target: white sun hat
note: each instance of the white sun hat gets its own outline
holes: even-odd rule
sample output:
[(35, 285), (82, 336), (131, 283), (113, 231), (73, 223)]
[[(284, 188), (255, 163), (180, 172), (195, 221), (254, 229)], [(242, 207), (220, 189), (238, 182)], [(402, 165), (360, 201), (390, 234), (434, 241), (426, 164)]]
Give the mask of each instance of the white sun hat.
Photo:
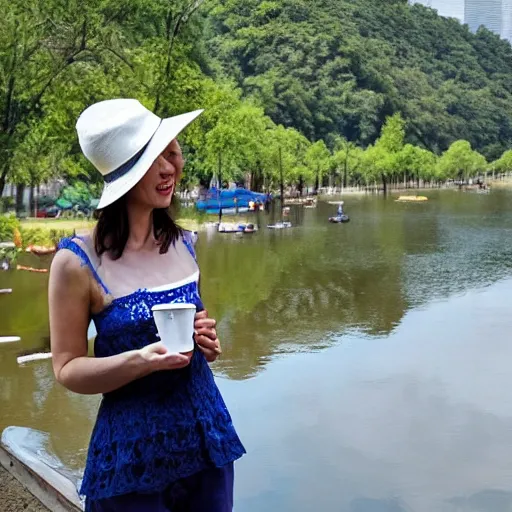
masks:
[(82, 112), (76, 123), (76, 128), (81, 148), (85, 156), (103, 176), (105, 184), (97, 209), (108, 206), (124, 195), (140, 181), (155, 160), (181, 131), (204, 111), (199, 110), (175, 116), (170, 118), (162, 119), (147, 109), (136, 99), (112, 99), (93, 104)]

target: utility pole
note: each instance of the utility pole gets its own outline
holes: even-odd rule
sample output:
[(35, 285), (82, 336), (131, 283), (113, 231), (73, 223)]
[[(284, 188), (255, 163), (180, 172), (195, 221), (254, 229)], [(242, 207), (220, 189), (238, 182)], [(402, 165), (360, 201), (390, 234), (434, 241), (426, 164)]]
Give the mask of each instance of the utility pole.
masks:
[(284, 187), (283, 178), (282, 157), (282, 150), (280, 146), (279, 148), (279, 159), (280, 179), (280, 185), (281, 205), (281, 210), (284, 206)]
[(221, 223), (222, 217), (222, 200), (221, 196), (222, 188), (222, 156), (220, 151), (219, 150), (218, 161), (218, 169), (219, 189), (218, 193), (219, 205), (219, 224)]

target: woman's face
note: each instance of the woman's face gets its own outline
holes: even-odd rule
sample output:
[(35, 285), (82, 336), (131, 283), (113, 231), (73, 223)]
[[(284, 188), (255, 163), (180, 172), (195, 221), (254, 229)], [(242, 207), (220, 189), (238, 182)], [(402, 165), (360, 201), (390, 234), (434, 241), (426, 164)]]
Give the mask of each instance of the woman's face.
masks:
[(174, 193), (176, 185), (181, 178), (184, 162), (179, 144), (175, 138), (160, 155), (155, 160), (145, 175), (137, 185), (127, 193), (129, 202), (134, 203), (152, 208), (166, 208), (170, 206), (172, 197)]

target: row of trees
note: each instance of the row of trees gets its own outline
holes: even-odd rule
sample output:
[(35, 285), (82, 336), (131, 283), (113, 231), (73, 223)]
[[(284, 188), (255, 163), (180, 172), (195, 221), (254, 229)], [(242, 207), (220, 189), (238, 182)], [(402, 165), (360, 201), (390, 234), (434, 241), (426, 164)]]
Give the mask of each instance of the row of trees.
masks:
[(485, 157), (473, 149), (468, 141), (460, 140), (453, 142), (445, 152), (438, 156), (426, 149), (405, 142), (405, 122), (400, 113), (387, 118), (377, 142), (364, 149), (340, 137), (336, 138), (333, 147), (329, 148), (323, 140), (312, 143), (294, 129), (277, 126), (257, 108), (244, 105), (234, 112), (226, 127), (220, 124), (207, 136), (210, 155), (219, 155), (219, 162), (228, 163), (230, 179), (240, 178), (244, 172), (250, 172), (252, 185), (257, 189), (277, 189), (282, 178), (286, 184), (293, 184), (300, 190), (307, 184), (317, 188), (322, 185), (338, 186), (365, 185), (380, 183), (385, 190), (390, 183), (440, 183), (450, 179), (464, 180), (493, 171), (504, 172), (512, 170), (512, 150), (508, 150), (496, 161), (488, 163)]
[[(34, 187), (53, 178), (98, 182), (99, 176), (81, 154), (74, 129), (77, 117), (88, 104), (111, 97), (136, 97), (157, 114), (165, 117), (201, 107), (207, 110), (180, 138), (188, 163), (184, 186), (199, 182), (207, 184), (213, 175), (238, 181), (249, 175), (252, 188), (259, 190), (278, 189), (284, 185), (295, 185), (301, 190), (306, 184), (318, 187), (323, 183), (348, 185), (405, 180), (441, 181), (449, 178), (468, 177), (491, 168), (506, 170), (512, 169), (512, 154), (507, 152), (491, 165), (466, 142), (458, 140), (445, 148), (410, 135), (416, 128), (407, 106), (389, 104), (384, 111), (369, 99), (375, 96), (356, 74), (361, 72), (376, 86), (377, 68), (371, 73), (362, 65), (369, 53), (352, 40), (351, 63), (339, 60), (339, 50), (313, 30), (307, 42), (315, 48), (311, 63), (297, 61), (294, 55), (308, 31), (320, 23), (333, 30), (327, 21), (336, 19), (327, 1), (312, 11), (308, 3), (264, 2), (255, 10), (250, 0), (175, 0), (96, 0), (76, 1), (0, 0), (0, 7), (4, 13), (0, 21), (0, 195), (7, 182)], [(255, 44), (266, 32), (271, 41), (289, 25), (301, 21), (296, 42), (282, 39), (277, 56), (290, 46), (286, 62), (295, 66), (284, 83), (280, 74), (289, 68), (266, 67), (265, 78), (255, 76), (255, 62), (259, 62)], [(303, 122), (312, 106), (303, 94), (311, 75), (300, 77), (323, 54), (322, 70), (345, 89), (316, 91), (317, 115), (309, 129)], [(242, 69), (225, 69), (225, 61), (245, 48), (251, 56)], [(261, 44), (261, 62), (273, 62), (268, 47)], [(307, 110), (288, 115), (285, 110), (301, 104)], [(343, 86), (343, 70), (349, 66), (352, 78)], [(313, 128), (328, 115), (330, 128)], [(501, 156), (502, 142), (486, 155)], [(398, 1), (397, 9), (414, 9)], [(217, 41), (220, 34), (226, 35), (223, 46)], [(334, 130), (334, 115), (342, 125)], [(383, 118), (371, 121), (371, 112)], [(500, 75), (504, 84), (511, 79)], [(356, 70), (356, 60), (363, 66)]]

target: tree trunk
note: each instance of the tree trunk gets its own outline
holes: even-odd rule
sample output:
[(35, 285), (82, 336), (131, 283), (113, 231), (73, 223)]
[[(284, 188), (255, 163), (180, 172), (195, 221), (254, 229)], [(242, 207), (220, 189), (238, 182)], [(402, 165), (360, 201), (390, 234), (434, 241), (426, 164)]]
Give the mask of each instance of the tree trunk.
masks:
[(7, 174), (7, 165), (5, 164), (0, 174), (0, 197), (2, 197), (6, 182)]
[(35, 217), (35, 205), (34, 196), (35, 198), (34, 191), (34, 186), (33, 183), (30, 187), (29, 192), (29, 216), (34, 217)]
[(300, 197), (302, 197), (303, 193), (304, 184), (304, 180), (302, 176), (300, 176), (299, 179), (298, 185), (298, 189)]
[(384, 173), (381, 173), (381, 176), (383, 188), (383, 193), (386, 197), (387, 193), (387, 179)]
[(16, 210), (16, 214), (18, 215), (22, 212), (24, 207), (23, 203), (23, 199), (25, 187), (25, 185), (21, 184), (17, 185), (16, 192), (16, 207), (15, 205)]

